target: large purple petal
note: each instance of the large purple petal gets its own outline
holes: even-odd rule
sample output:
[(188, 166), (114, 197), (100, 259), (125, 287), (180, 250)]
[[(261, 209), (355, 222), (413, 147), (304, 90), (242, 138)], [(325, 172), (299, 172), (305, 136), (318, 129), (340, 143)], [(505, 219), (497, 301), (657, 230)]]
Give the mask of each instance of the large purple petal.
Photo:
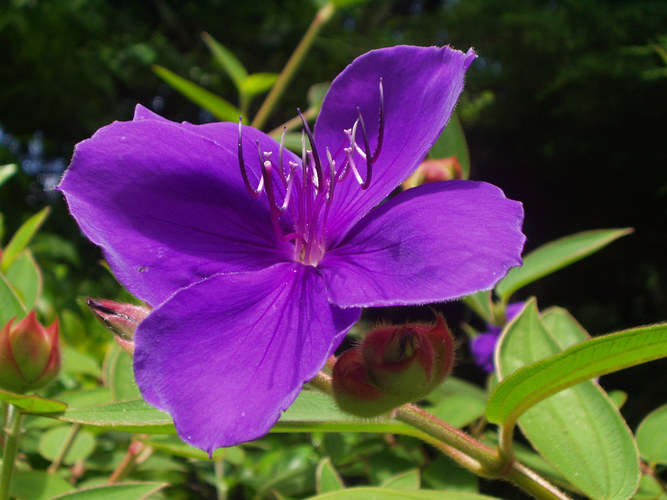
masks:
[(520, 257), (525, 238), (521, 231), (523, 211), (520, 203), (507, 199), (499, 188), (486, 183), (467, 181), (449, 181), (430, 184), (407, 190), (378, 208), (357, 224), (338, 247), (329, 251), (320, 263), (320, 269), (326, 281), (330, 300), (340, 306), (381, 306), (403, 304), (419, 304), (449, 300), (491, 287), (505, 275), (508, 269), (521, 263)]
[[(134, 122), (117, 122), (101, 129), (92, 137), (77, 146), (72, 162), (59, 188), (66, 196), (72, 214), (87, 237), (102, 248), (116, 276), (132, 293), (156, 306), (178, 289), (216, 273), (254, 270), (292, 259), (293, 245), (278, 242), (271, 225), (266, 197), (252, 198), (243, 184), (237, 157), (238, 126), (229, 122), (200, 127), (170, 122), (139, 107)], [(263, 133), (246, 127), (244, 133), (246, 163), (254, 183), (258, 180), (259, 162), (255, 141), (259, 140), (262, 151), (272, 151), (277, 158), (278, 144)]]
[[(326, 97), (315, 127), (315, 137), (320, 156), (324, 156), (327, 146), (339, 166), (343, 161), (342, 146), (346, 145), (344, 129), (350, 129), (357, 118), (357, 106), (364, 118), (370, 142), (370, 149), (374, 151), (377, 145), (380, 102), (379, 83), (382, 78), (384, 93), (384, 131), (381, 151), (373, 167), (372, 181), (369, 188), (363, 192), (351, 174), (337, 186), (328, 223), (329, 240), (335, 244), (351, 226), (382, 200), (417, 167), (438, 137), (449, 119), (463, 86), (465, 72), (475, 57), (473, 50), (464, 53), (449, 48), (399, 46), (368, 52), (355, 60), (334, 80)], [(366, 175), (364, 162), (359, 158), (358, 164), (362, 176)], [(362, 133), (357, 129), (357, 142), (363, 147)]]
[(313, 267), (296, 264), (279, 264), (271, 268), (256, 272), (214, 276), (179, 292), (149, 315), (136, 330), (135, 379), (147, 401), (171, 414), (181, 438), (191, 444), (211, 452), (217, 447), (233, 445), (264, 435), (296, 397), (303, 384), (317, 373), (359, 316), (359, 309), (340, 309), (328, 303), (321, 278)]

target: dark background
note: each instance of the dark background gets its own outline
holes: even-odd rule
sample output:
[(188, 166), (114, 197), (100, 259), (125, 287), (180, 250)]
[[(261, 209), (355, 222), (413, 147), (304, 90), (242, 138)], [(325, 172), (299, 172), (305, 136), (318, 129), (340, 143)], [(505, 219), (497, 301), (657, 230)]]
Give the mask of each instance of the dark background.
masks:
[[(267, 129), (293, 116), (296, 106), (303, 106), (310, 84), (330, 80), (355, 57), (372, 48), (405, 43), (422, 45), (449, 44), (464, 50), (473, 45), (480, 57), (470, 70), (459, 114), (469, 139), (473, 179), (491, 181), (525, 204), (527, 250), (568, 234), (596, 228), (635, 227), (635, 232), (604, 250), (517, 293), (517, 300), (536, 294), (542, 307), (564, 305), (593, 335), (666, 320), (667, 180), (665, 145), (667, 99), (667, 1), (525, 1), (518, 0), (398, 1), (365, 2), (341, 8), (321, 33)], [(99, 252), (80, 236), (57, 193), (43, 189), (55, 185), (76, 143), (111, 121), (130, 119), (137, 101), (173, 120), (206, 121), (211, 118), (161, 82), (149, 68), (157, 62), (233, 101), (235, 94), (230, 80), (216, 68), (199, 34), (205, 31), (234, 52), (251, 72), (280, 70), (318, 10), (316, 2), (255, 0), (251, 2), (216, 0), (197, 1), (0, 0), (0, 164), (20, 160), (23, 171), (0, 189), (0, 212), (4, 212), (9, 234), (47, 202), (54, 206), (44, 231), (69, 239), (82, 257), (78, 266), (68, 270), (67, 280), (59, 279), (46, 262), (47, 281), (60, 308), (71, 308), (75, 298), (92, 287), (102, 296), (117, 293), (114, 282), (98, 264)], [(605, 378), (609, 385), (639, 393), (646, 406), (625, 408), (631, 426), (650, 409), (664, 403), (667, 375), (663, 361)]]

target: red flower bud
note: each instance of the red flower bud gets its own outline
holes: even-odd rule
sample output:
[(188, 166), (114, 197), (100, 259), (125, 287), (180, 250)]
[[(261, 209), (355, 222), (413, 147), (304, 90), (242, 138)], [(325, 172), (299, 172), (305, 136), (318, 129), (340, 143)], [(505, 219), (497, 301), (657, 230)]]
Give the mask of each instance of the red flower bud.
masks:
[(150, 309), (146, 307), (131, 304), (119, 303), (104, 299), (96, 300), (89, 298), (85, 302), (98, 319), (110, 330), (114, 333), (116, 340), (122, 349), (132, 355), (134, 351), (134, 334), (139, 323), (150, 313)]
[(390, 326), (377, 328), (367, 335), (361, 345), (341, 355), (334, 366), (333, 373), (334, 392), (339, 406), (345, 411), (360, 416), (369, 417), (378, 415), (403, 404), (420, 400), (441, 383), (450, 371), (453, 363), (453, 340), (442, 317), (438, 316), (435, 325), (409, 324), (402, 326)]
[(375, 387), (370, 380), (358, 346), (343, 353), (337, 360), (333, 368), (332, 379), (334, 395), (341, 410), (362, 417), (373, 417), (385, 413), (402, 404), (401, 400)]
[(456, 156), (452, 156), (445, 158), (424, 160), (413, 174), (404, 181), (402, 185), (405, 190), (417, 186), (434, 182), (463, 178), (463, 173), (461, 165)]
[(42, 387), (54, 379), (60, 370), (61, 360), (58, 342), (58, 324), (56, 320), (47, 329), (37, 321), (34, 311), (30, 311), (27, 317), (16, 323), (14, 318), (4, 325), (0, 331), (0, 387), (13, 392), (22, 393)]

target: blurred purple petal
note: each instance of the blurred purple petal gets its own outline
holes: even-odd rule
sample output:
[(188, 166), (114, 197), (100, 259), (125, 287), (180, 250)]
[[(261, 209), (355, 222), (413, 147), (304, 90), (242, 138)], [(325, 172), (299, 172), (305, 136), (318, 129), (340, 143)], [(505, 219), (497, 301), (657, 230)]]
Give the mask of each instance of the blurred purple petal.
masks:
[[(483, 370), (488, 373), (494, 372), (494, 353), (496, 345), (502, 332), (502, 327), (488, 323), (486, 331), (477, 335), (470, 343), (470, 351), (476, 364)], [(507, 306), (505, 312), (505, 323), (510, 322), (525, 306), (525, 302), (515, 302)]]

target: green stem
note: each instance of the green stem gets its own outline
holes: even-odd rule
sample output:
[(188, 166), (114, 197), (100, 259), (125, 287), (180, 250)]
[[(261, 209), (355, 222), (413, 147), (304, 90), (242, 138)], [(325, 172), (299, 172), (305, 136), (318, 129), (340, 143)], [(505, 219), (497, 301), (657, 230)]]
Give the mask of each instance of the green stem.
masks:
[(258, 129), (262, 128), (276, 104), (294, 75), (320, 30), (330, 19), (333, 15), (335, 11), (335, 6), (331, 3), (326, 3), (317, 13), (308, 29), (290, 57), (271, 90), (262, 104), (256, 115), (251, 123), (251, 126)]
[(224, 480), (224, 461), (221, 459), (214, 462), (215, 484), (217, 495), (217, 500), (226, 500), (227, 496), (227, 485)]
[(12, 474), (20, 440), (22, 415), (18, 408), (10, 404), (8, 410), (6, 417), (4, 431), (4, 436), (5, 440), (4, 445), (2, 466), (0, 480), (0, 500), (7, 500), (9, 497), (9, 491)]
[[(436, 446), (462, 466), (483, 477), (493, 478), (506, 480), (515, 484), (536, 498), (547, 500), (569, 500), (568, 496), (536, 473), (514, 460), (506, 460), (495, 450), (476, 440), (464, 432), (452, 426), (414, 405), (406, 404), (394, 410), (393, 417), (420, 431), (418, 437)], [(332, 381), (330, 376), (321, 372), (309, 382), (317, 388), (331, 395), (333, 394)]]
[(53, 461), (46, 471), (49, 473), (55, 473), (60, 467), (66, 455), (74, 441), (82, 425), (76, 423), (72, 425), (66, 438)]
[(153, 450), (152, 447), (140, 441), (134, 441), (133, 439), (129, 446), (125, 456), (120, 463), (107, 480), (107, 484), (113, 484), (125, 478), (134, 468), (139, 463), (140, 463), (149, 457)]

